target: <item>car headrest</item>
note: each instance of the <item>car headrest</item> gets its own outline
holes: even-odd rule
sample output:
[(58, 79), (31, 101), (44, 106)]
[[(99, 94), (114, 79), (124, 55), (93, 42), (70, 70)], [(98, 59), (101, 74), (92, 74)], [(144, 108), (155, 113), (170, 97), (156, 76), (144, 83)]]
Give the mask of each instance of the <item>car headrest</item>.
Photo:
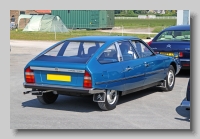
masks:
[(88, 51), (88, 55), (92, 55), (93, 54), (97, 51), (98, 47), (94, 46), (93, 46), (89, 48)]
[(172, 39), (174, 37), (171, 35), (165, 35), (165, 39)]

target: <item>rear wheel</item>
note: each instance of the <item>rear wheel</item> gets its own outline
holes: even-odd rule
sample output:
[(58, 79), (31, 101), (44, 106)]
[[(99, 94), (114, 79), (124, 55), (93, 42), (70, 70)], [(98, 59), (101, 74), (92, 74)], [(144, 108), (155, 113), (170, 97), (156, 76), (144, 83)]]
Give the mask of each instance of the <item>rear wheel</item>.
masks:
[(167, 75), (165, 79), (166, 81), (166, 87), (162, 89), (164, 90), (162, 91), (171, 91), (173, 89), (175, 82), (175, 71), (173, 66), (171, 64), (170, 67), (169, 67)]
[(118, 101), (119, 97), (119, 93), (115, 90), (106, 90), (106, 93), (105, 102), (98, 102), (98, 106), (103, 110), (107, 110), (105, 111), (110, 110), (111, 110), (117, 107), (116, 106), (116, 105)]
[(45, 93), (41, 96), (37, 96), (37, 99), (43, 104), (51, 104), (55, 102), (58, 96), (58, 94), (54, 94), (53, 92), (47, 92), (49, 93)]

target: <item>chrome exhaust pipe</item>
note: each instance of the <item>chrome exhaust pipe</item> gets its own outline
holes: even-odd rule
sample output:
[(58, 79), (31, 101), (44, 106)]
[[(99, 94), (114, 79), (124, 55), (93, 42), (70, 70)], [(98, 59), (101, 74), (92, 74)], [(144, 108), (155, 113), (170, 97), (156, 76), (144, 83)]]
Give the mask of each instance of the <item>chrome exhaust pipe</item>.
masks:
[(22, 93), (25, 94), (23, 95), (28, 94), (32, 91), (27, 91)]
[(38, 93), (42, 91), (27, 91), (22, 93), (25, 95), (25, 94), (34, 93)]

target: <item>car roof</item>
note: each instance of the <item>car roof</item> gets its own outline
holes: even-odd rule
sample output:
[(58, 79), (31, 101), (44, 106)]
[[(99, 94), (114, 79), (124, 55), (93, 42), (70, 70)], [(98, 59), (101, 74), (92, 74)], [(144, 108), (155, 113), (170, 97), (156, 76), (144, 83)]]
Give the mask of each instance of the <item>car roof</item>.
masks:
[(190, 30), (190, 25), (179, 25), (175, 26), (171, 26), (163, 30), (166, 30), (164, 31), (169, 30)]
[(94, 41), (105, 42), (110, 41), (115, 42), (113, 41), (127, 40), (131, 40), (129, 39), (135, 40), (139, 40), (139, 38), (130, 36), (81, 36), (83, 37), (79, 37), (67, 39), (67, 40), (76, 41)]

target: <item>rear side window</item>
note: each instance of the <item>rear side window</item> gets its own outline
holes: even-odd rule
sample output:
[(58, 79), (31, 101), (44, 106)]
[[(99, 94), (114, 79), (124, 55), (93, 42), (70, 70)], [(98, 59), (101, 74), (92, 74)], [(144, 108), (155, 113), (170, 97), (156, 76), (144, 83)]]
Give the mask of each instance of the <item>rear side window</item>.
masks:
[(91, 57), (97, 50), (102, 44), (98, 45), (100, 44), (97, 45), (93, 42), (70, 42), (67, 47), (65, 51), (64, 52), (63, 56), (74, 56), (87, 57)]
[(80, 41), (82, 42), (76, 41), (77, 42), (71, 41), (66, 41), (58, 45), (40, 57), (36, 60), (46, 60), (62, 62), (82, 63), (86, 63), (93, 55), (104, 43), (102, 42), (88, 42)]
[(182, 31), (176, 30), (178, 31), (166, 31), (161, 34), (160, 35), (157, 39), (156, 41), (190, 41), (190, 31)]
[(150, 50), (149, 49), (149, 48), (141, 42), (139, 41), (132, 41), (132, 43), (134, 46), (134, 47), (141, 58), (146, 57), (152, 56), (155, 54)]
[(69, 41), (62, 43), (59, 45), (53, 48), (53, 49), (43, 55), (54, 56), (60, 56), (73, 57), (75, 56), (88, 57), (92, 56), (96, 51), (97, 49), (103, 45), (103, 43), (95, 42), (67, 42)]
[(117, 54), (117, 50), (115, 45), (113, 44), (110, 46), (105, 50), (103, 52), (98, 59), (99, 63), (103, 64), (112, 63), (118, 62)]
[(59, 51), (60, 50), (64, 43), (61, 43), (61, 44), (55, 47), (43, 55), (50, 56), (57, 56)]
[(123, 42), (118, 42), (119, 46), (123, 59), (123, 61), (126, 61), (136, 59), (138, 58), (135, 51), (133, 47), (129, 41), (121, 41)]

